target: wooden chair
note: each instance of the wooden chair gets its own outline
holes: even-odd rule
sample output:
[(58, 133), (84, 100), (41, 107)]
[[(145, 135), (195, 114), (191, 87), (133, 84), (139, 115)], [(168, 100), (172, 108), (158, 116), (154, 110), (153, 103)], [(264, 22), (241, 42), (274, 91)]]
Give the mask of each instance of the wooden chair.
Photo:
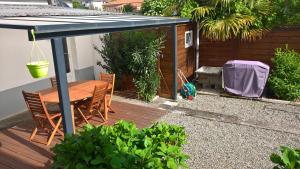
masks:
[[(105, 123), (107, 119), (107, 113), (108, 109), (107, 108), (107, 104), (105, 101), (105, 96), (107, 92), (108, 85), (104, 85), (106, 86), (95, 86), (95, 87), (92, 98), (79, 102), (75, 104), (75, 110), (77, 110), (80, 114), (86, 123), (90, 123), (89, 122), (88, 120), (92, 118), (94, 115), (94, 113), (98, 114), (103, 121)], [(104, 115), (102, 115), (101, 110), (102, 106), (104, 106)]]
[(35, 136), (38, 130), (42, 130), (48, 133), (49, 136), (46, 145), (50, 145), (54, 137), (57, 132), (64, 137), (64, 133), (59, 129), (59, 127), (62, 121), (62, 116), (60, 112), (54, 112), (50, 114), (47, 109), (45, 103), (44, 103), (40, 93), (30, 93), (23, 91), (22, 91), (26, 104), (28, 108), (32, 115), (33, 121), (34, 119), (35, 126), (29, 139), (31, 141)]
[(109, 110), (109, 111), (115, 113), (112, 109), (111, 106), (112, 99), (114, 90), (115, 78), (115, 74), (100, 73), (99, 75), (99, 79), (103, 81), (107, 82), (112, 86), (110, 87), (112, 88), (108, 89), (106, 97), (106, 99), (108, 103), (107, 102), (107, 106)]
[(57, 87), (57, 82), (56, 77), (51, 77), (50, 79), (52, 87)]

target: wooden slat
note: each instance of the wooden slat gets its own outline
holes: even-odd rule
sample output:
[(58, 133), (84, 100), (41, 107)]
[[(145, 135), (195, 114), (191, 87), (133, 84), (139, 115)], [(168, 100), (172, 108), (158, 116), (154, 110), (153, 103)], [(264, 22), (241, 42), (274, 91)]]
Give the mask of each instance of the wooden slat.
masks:
[(245, 41), (240, 42), (236, 40), (232, 40), (224, 42), (213, 42), (203, 38), (200, 41), (200, 65), (211, 66), (221, 66), (229, 60), (235, 59), (238, 60), (254, 60), (263, 62), (272, 66), (271, 59), (274, 55), (276, 48), (285, 47), (285, 44), (288, 44), (289, 48), (300, 52), (300, 45), (299, 47), (300, 39), (300, 31), (299, 27), (297, 28), (281, 29), (277, 29), (269, 32), (261, 39), (257, 40), (253, 42), (243, 42)]

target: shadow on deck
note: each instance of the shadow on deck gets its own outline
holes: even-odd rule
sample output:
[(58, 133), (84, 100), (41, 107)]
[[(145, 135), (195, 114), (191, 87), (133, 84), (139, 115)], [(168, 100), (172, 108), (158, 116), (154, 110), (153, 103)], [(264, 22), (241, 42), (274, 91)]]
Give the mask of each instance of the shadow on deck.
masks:
[[(27, 169), (40, 168), (38, 169), (47, 168), (51, 168), (52, 158), (53, 154), (50, 149), (56, 144), (60, 142), (62, 138), (57, 137), (53, 140), (52, 144), (48, 147), (38, 142), (45, 142), (47, 137), (42, 135), (37, 135), (34, 142), (29, 142), (28, 139), (30, 135), (31, 131), (33, 127), (33, 120), (26, 120), (12, 127), (0, 130), (0, 169)], [(118, 102), (114, 101), (112, 107), (116, 113), (109, 113), (109, 119), (106, 125), (111, 125), (115, 123), (120, 120), (125, 120), (130, 121), (136, 123), (137, 127), (141, 128), (149, 126), (154, 122), (164, 115), (165, 115), (165, 111), (153, 108), (135, 105), (122, 102)]]

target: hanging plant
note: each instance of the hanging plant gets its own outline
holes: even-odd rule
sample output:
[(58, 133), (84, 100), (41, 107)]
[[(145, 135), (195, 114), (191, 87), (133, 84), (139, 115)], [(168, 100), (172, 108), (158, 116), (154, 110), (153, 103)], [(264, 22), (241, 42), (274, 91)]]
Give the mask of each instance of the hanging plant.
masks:
[[(48, 76), (48, 72), (49, 62), (46, 58), (45, 55), (36, 42), (34, 31), (35, 30), (31, 30), (31, 33), (33, 38), (32, 47), (29, 60), (29, 64), (28, 62), (27, 65), (26, 65), (30, 73), (33, 78), (41, 78), (46, 77)], [(33, 57), (34, 50), (38, 50), (37, 59), (36, 61), (33, 60), (34, 56)]]

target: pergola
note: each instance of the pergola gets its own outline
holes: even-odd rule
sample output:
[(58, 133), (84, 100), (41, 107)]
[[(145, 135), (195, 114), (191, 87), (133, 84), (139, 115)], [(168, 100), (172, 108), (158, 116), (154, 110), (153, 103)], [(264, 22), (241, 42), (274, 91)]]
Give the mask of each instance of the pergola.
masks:
[(106, 33), (129, 30), (150, 28), (164, 26), (171, 26), (172, 36), (173, 36), (172, 43), (172, 73), (173, 77), (172, 81), (173, 85), (172, 94), (173, 99), (177, 99), (177, 63), (176, 59), (177, 53), (177, 37), (176, 24), (190, 23), (190, 19), (170, 17), (154, 17), (135, 15), (122, 15), (108, 14), (110, 15), (90, 16), (40, 16), (32, 17), (34, 16), (24, 17), (0, 17), (0, 28), (19, 29), (28, 30), (29, 41), (33, 40), (31, 33), (32, 28), (35, 32), (35, 36), (36, 40), (49, 39), (51, 42), (55, 71), (58, 84), (58, 90), (61, 110), (63, 118), (64, 130), (67, 134), (73, 132), (72, 118), (70, 104), (69, 100), (68, 85), (66, 73), (66, 69), (63, 46), (63, 38), (67, 37), (102, 33)]

